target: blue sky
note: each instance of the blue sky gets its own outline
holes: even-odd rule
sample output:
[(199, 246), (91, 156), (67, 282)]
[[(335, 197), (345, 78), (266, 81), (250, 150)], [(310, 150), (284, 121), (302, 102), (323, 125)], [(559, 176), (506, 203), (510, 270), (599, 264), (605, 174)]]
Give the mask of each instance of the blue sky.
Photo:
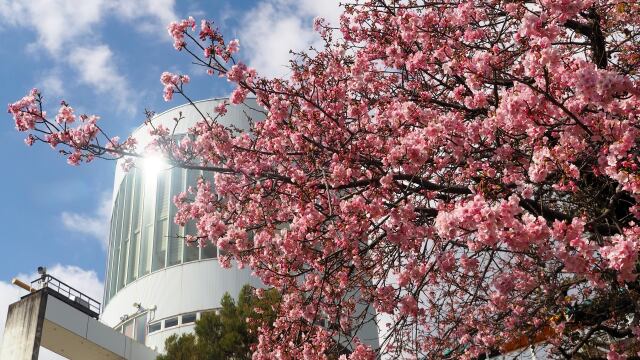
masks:
[[(337, 1), (327, 0), (201, 1), (145, 0), (0, 0), (0, 53), (1, 103), (7, 104), (21, 98), (33, 87), (41, 88), (52, 113), (62, 98), (79, 112), (100, 115), (102, 125), (110, 134), (124, 137), (144, 119), (144, 109), (151, 109), (159, 112), (180, 104), (180, 98), (165, 104), (158, 76), (165, 70), (189, 74), (193, 78), (188, 90), (194, 99), (228, 95), (230, 87), (224, 80), (210, 77), (191, 64), (187, 56), (174, 50), (166, 30), (167, 21), (192, 15), (198, 20), (204, 17), (214, 20), (227, 37), (240, 39), (241, 49), (240, 56), (264, 75), (285, 75), (289, 49), (301, 50), (318, 41), (311, 29), (312, 18), (319, 15), (334, 21), (338, 13)], [(0, 219), (3, 231), (3, 254), (0, 266), (0, 327), (7, 304), (15, 298), (16, 292), (6, 290), (10, 279), (18, 274), (28, 278), (37, 266), (44, 265), (81, 283), (75, 285), (97, 294), (103, 278), (106, 258), (104, 240), (107, 236), (114, 166), (114, 162), (100, 161), (78, 167), (68, 166), (64, 158), (43, 146), (28, 147), (23, 143), (24, 135), (15, 131), (9, 114), (5, 114), (0, 130), (0, 159), (4, 173), (0, 178)]]

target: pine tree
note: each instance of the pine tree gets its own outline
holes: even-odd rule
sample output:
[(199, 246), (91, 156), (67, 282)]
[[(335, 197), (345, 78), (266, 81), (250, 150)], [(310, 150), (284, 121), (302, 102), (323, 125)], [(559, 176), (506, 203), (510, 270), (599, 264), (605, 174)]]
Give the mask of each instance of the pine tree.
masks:
[(270, 325), (275, 318), (274, 307), (280, 302), (280, 296), (274, 289), (265, 291), (263, 296), (258, 297), (251, 285), (245, 285), (240, 291), (237, 301), (233, 299), (229, 293), (225, 293), (221, 300), (221, 308), (216, 311), (203, 313), (200, 319), (196, 321), (195, 332), (191, 334), (173, 335), (166, 340), (165, 345), (166, 354), (159, 356), (157, 360), (203, 360), (234, 359), (238, 360), (251, 359), (253, 346), (258, 342), (257, 328), (262, 324)]

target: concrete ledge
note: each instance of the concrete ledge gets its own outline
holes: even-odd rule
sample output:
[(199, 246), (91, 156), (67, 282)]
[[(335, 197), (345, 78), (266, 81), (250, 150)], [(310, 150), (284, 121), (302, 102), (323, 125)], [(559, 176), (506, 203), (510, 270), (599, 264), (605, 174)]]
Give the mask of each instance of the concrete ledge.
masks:
[(155, 360), (158, 354), (152, 350), (103, 324), (86, 313), (48, 293), (52, 290), (45, 289), (26, 296), (9, 307), (0, 360), (37, 360), (40, 345), (71, 360), (79, 359), (114, 360)]

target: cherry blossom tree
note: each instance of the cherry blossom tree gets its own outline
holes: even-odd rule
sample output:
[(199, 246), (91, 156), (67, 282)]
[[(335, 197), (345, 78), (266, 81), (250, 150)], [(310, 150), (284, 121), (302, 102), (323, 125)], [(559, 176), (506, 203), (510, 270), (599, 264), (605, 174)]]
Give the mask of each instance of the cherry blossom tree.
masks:
[[(392, 0), (362, 0), (345, 6), (337, 29), (320, 18), (313, 22), (325, 45), (293, 57), (288, 78), (265, 79), (236, 58), (241, 45), (236, 39), (227, 43), (211, 22), (203, 20), (198, 31), (192, 18), (168, 26), (175, 46), (211, 75), (223, 77), (236, 85), (229, 102), (236, 105), (253, 95), (267, 116), (242, 133), (218, 124), (217, 117), (225, 114), (226, 104), (210, 110), (182, 141), (171, 136), (171, 129), (148, 125), (155, 139), (151, 145), (175, 165), (215, 172), (215, 185), (201, 180), (197, 188), (176, 198), (178, 225), (195, 219), (199, 235), (186, 241), (214, 242), (229, 255), (222, 262), (250, 266), (266, 285), (277, 288), (284, 295), (273, 330), (261, 332), (255, 358), (316, 359), (332, 352), (337, 337), (352, 334), (368, 320), (358, 309), (372, 308), (382, 315), (380, 349), (372, 349), (352, 335), (349, 359), (372, 359), (385, 354), (391, 357), (475, 359), (545, 340), (557, 358), (637, 358), (640, 329), (640, 284), (638, 280), (640, 240), (640, 143), (640, 3), (620, 0), (450, 0), (442, 1)], [(142, 153), (132, 138), (122, 142), (103, 133), (96, 116), (78, 115), (64, 102), (54, 118), (44, 112), (41, 94), (36, 90), (8, 107), (18, 130), (28, 132), (26, 143), (43, 142), (65, 154), (73, 166), (97, 157), (134, 159)], [(166, 101), (178, 94), (184, 97), (188, 76), (165, 73), (161, 76)]]

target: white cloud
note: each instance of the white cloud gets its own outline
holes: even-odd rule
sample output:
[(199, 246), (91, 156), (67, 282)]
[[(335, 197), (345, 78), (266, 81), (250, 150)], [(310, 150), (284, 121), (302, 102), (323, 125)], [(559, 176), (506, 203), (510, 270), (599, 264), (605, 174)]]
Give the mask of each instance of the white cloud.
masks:
[(8, 306), (12, 303), (18, 300), (20, 296), (25, 295), (24, 291), (13, 285), (9, 282), (0, 281), (0, 332), (3, 332), (5, 323)]
[[(91, 270), (85, 270), (76, 266), (56, 264), (48, 269), (48, 273), (80, 291), (85, 294), (99, 301), (102, 299), (103, 283), (99, 279), (95, 271)], [(0, 281), (0, 339), (2, 338), (8, 307), (12, 303), (19, 300), (20, 297), (26, 295), (25, 291), (11, 284), (10, 282)], [(41, 349), (39, 359), (46, 360), (65, 359), (45, 349)], [(28, 282), (39, 277), (36, 272), (29, 274), (20, 274), (15, 276), (23, 281)], [(0, 340), (0, 347), (2, 343)]]
[[(97, 273), (93, 270), (86, 270), (77, 266), (56, 264), (47, 269), (47, 273), (55, 277), (73, 287), (92, 298), (100, 302), (103, 295), (103, 282), (98, 277)], [(38, 277), (37, 273), (32, 273), (27, 277), (25, 276), (24, 278), (34, 279)]]
[(96, 45), (98, 46), (81, 47), (83, 46), (75, 47), (69, 54), (68, 62), (78, 71), (79, 78), (81, 82), (94, 88), (97, 93), (106, 95), (115, 100), (121, 110), (134, 111), (129, 85), (124, 77), (118, 71), (114, 62), (114, 58), (113, 53), (109, 47), (105, 45)]
[(36, 31), (37, 35), (36, 45), (47, 50), (54, 56), (64, 52), (73, 44), (87, 44), (95, 42), (96, 33), (94, 29), (107, 17), (114, 16), (119, 20), (144, 22), (155, 25), (157, 31), (164, 30), (168, 22), (176, 19), (174, 8), (174, 0), (120, 0), (116, 1), (94, 0), (9, 0), (0, 2), (0, 22), (8, 25), (28, 27)]
[(299, 1), (295, 2), (298, 6), (299, 12), (309, 17), (314, 17), (319, 16), (324, 18), (332, 24), (337, 25), (339, 17), (344, 9), (340, 5), (341, 2), (344, 3), (349, 1), (337, 1), (339, 0), (331, 1), (301, 0)]
[(36, 32), (36, 42), (27, 45), (27, 49), (35, 54), (45, 53), (51, 56), (54, 64), (69, 64), (78, 74), (81, 83), (93, 87), (98, 94), (109, 94), (121, 110), (131, 111), (134, 100), (125, 77), (119, 71), (115, 64), (113, 51), (100, 41), (101, 35), (97, 30), (106, 18), (112, 17), (125, 22), (142, 31), (164, 34), (167, 23), (177, 18), (174, 11), (174, 0), (120, 0), (116, 1), (94, 0), (0, 0), (0, 25), (11, 26), (31, 29)]
[(65, 0), (32, 0), (28, 1), (14, 0), (4, 2), (0, 7), (0, 13), (6, 22), (11, 25), (26, 26), (34, 29), (37, 34), (37, 44), (55, 55), (62, 50), (64, 45), (77, 38), (90, 32), (93, 26), (101, 20), (103, 14), (104, 0), (85, 0), (81, 1)]
[(108, 241), (109, 229), (112, 207), (111, 197), (106, 193), (104, 193), (98, 206), (93, 214), (81, 214), (73, 212), (62, 212), (61, 217), (61, 221), (65, 228), (71, 231), (86, 235), (100, 242), (102, 249), (106, 250), (108, 246)]
[(110, 8), (120, 17), (127, 20), (136, 20), (137, 29), (148, 32), (154, 32), (158, 31), (164, 34), (166, 26), (172, 21), (177, 20), (177, 16), (174, 11), (174, 0), (118, 0), (109, 2)]
[(320, 46), (320, 37), (313, 30), (313, 17), (323, 17), (332, 24), (337, 24), (341, 9), (337, 0), (320, 1), (314, 0), (268, 0), (259, 4), (245, 15), (242, 23), (246, 24), (238, 31), (242, 50), (249, 61), (249, 65), (257, 69), (259, 74), (267, 76), (282, 76), (288, 73), (289, 61), (291, 57), (289, 50), (299, 51), (306, 50), (310, 45)]
[(48, 97), (58, 97), (64, 95), (64, 85), (59, 73), (55, 72), (51, 72), (43, 75), (40, 79), (37, 85)]

